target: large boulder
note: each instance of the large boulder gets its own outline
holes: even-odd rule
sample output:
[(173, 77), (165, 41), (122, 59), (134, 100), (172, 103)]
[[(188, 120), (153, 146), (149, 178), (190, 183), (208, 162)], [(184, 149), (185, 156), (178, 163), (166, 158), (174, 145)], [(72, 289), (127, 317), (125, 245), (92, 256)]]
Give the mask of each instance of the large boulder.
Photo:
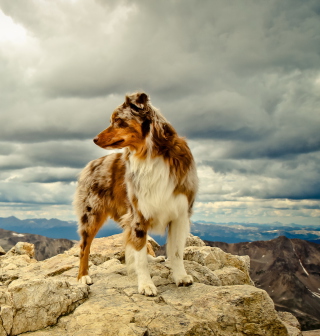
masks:
[(210, 269), (220, 280), (222, 285), (238, 285), (245, 284), (254, 285), (251, 279), (249, 274), (250, 270), (250, 258), (247, 256), (236, 256), (229, 253), (226, 253), (219, 248), (215, 247), (203, 246), (190, 246), (185, 248), (184, 255), (184, 259), (195, 262)]

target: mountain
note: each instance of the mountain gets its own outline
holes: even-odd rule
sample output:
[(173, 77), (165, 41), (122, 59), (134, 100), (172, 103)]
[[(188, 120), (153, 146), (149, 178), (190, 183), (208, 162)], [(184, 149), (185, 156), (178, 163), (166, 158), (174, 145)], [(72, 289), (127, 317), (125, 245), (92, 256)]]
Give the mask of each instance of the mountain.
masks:
[(44, 236), (34, 234), (22, 233), (0, 229), (0, 245), (6, 252), (12, 248), (18, 242), (26, 242), (34, 244), (35, 248), (35, 255), (36, 259), (40, 261), (51, 257), (64, 252), (69, 249), (74, 245), (73, 241), (66, 239), (54, 239), (48, 238)]
[[(26, 233), (42, 235), (47, 237), (56, 239), (63, 238), (73, 240), (80, 240), (79, 236), (77, 232), (77, 221), (64, 221), (54, 218), (50, 219), (40, 218), (26, 219), (22, 220), (12, 216), (6, 218), (0, 217), (0, 228), (17, 232), (18, 233)], [(110, 220), (107, 226), (103, 226), (96, 237), (101, 237), (108, 236), (122, 232), (122, 230), (118, 227), (116, 223)]]
[[(191, 232), (202, 239), (210, 241), (217, 241), (229, 243), (234, 243), (273, 239), (280, 236), (284, 236), (291, 239), (296, 238), (311, 241), (320, 244), (320, 227), (314, 226), (304, 226), (293, 223), (289, 225), (285, 225), (279, 222), (270, 224), (240, 223), (233, 222), (227, 223), (220, 223), (200, 221), (194, 221), (191, 225)], [(18, 233), (26, 233), (37, 234), (52, 238), (63, 238), (73, 240), (79, 240), (79, 236), (77, 232), (77, 221), (64, 221), (54, 218), (50, 219), (40, 218), (26, 219), (22, 220), (12, 216), (5, 218), (0, 217), (0, 228), (17, 232)], [(113, 220), (109, 220), (107, 224), (103, 226), (97, 234), (97, 238), (114, 235), (122, 232), (121, 228)], [(165, 242), (167, 237), (159, 235), (150, 235), (162, 246)]]
[(282, 236), (292, 239), (301, 239), (311, 241), (316, 243), (320, 243), (320, 226), (306, 226), (293, 223), (286, 225), (279, 222), (268, 224), (246, 223), (237, 223), (233, 222), (227, 223), (220, 223), (200, 221), (194, 221), (191, 226), (191, 232), (195, 235), (199, 236), (201, 239), (211, 241), (217, 241), (229, 243), (249, 242), (251, 241), (270, 240)]
[(320, 329), (320, 245), (299, 239), (290, 239), (283, 236), (269, 241), (246, 242), (230, 244), (219, 242), (214, 242), (206, 241), (207, 245), (221, 248), (225, 252), (238, 255), (248, 255), (250, 258), (250, 275), (252, 279), (257, 287), (266, 290), (275, 303), (277, 310), (290, 312), (297, 317), (301, 324), (303, 330)]
[[(6, 218), (0, 217), (0, 228), (24, 234), (25, 233), (41, 235), (47, 237), (56, 239), (63, 238), (71, 240), (79, 240), (80, 238), (77, 232), (77, 221), (64, 221), (54, 218), (50, 219), (40, 218), (26, 219), (22, 220), (12, 216)], [(122, 232), (122, 230), (117, 223), (112, 220), (109, 220), (108, 223), (101, 228), (96, 236), (97, 238), (111, 236), (111, 235), (118, 234)], [(152, 237), (160, 244), (165, 244), (165, 236), (153, 235), (152, 233)]]

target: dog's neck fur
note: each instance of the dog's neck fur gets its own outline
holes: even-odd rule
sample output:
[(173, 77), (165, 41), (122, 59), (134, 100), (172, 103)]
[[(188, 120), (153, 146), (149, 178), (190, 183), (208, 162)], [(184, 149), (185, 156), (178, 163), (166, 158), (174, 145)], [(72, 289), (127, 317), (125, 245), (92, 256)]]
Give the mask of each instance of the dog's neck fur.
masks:
[(182, 193), (187, 196), (191, 211), (196, 188), (195, 165), (191, 152), (184, 138), (179, 137), (176, 131), (166, 119), (161, 114), (158, 110), (152, 108), (151, 115), (150, 127), (146, 137), (143, 146), (137, 150), (131, 150), (127, 147), (124, 153), (123, 158), (126, 163), (126, 181), (130, 199), (134, 198), (139, 199), (139, 204), (147, 204), (144, 213), (147, 218), (153, 217), (150, 212), (154, 205), (162, 210), (166, 200), (171, 199), (172, 196)]

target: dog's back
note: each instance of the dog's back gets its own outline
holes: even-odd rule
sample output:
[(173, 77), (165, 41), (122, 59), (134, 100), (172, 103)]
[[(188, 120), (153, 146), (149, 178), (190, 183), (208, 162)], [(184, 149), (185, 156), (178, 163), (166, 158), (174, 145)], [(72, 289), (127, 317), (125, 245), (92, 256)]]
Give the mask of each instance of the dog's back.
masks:
[(94, 224), (98, 219), (99, 223), (104, 218), (110, 217), (117, 221), (127, 212), (127, 206), (126, 202), (127, 196), (126, 188), (124, 183), (125, 165), (121, 153), (114, 153), (89, 162), (87, 166), (83, 170), (80, 175), (78, 181), (78, 185), (75, 196), (74, 204), (76, 213), (80, 221), (79, 230), (90, 230), (90, 225)]

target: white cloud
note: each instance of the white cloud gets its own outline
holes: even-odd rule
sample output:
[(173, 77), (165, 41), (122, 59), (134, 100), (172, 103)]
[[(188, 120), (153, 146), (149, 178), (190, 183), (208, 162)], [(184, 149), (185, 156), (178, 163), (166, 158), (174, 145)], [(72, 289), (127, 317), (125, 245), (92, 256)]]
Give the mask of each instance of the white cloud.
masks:
[(6, 15), (0, 10), (0, 45), (1, 45), (8, 42), (14, 44), (22, 44), (26, 43), (27, 39), (27, 33), (23, 26), (20, 25), (14, 22), (11, 17)]

